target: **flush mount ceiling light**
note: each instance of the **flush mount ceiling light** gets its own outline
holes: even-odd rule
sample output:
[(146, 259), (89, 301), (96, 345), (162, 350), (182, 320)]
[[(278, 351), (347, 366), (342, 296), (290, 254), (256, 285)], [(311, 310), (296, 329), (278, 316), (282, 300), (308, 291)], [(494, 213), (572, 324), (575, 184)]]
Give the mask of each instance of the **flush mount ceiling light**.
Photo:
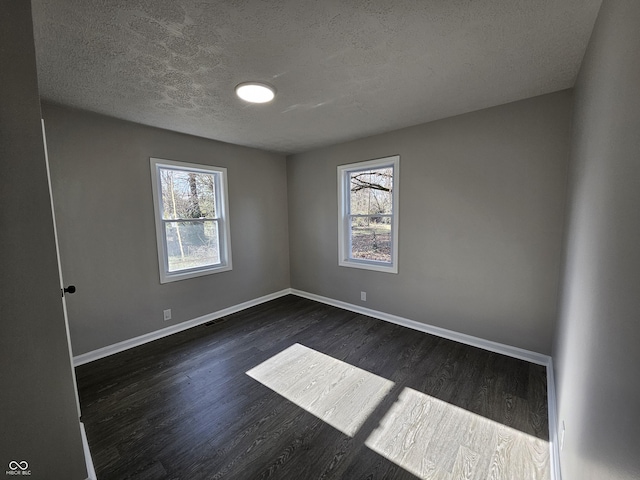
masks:
[(260, 82), (244, 82), (235, 87), (236, 94), (242, 99), (251, 103), (266, 103), (271, 101), (275, 96), (275, 88), (268, 84)]

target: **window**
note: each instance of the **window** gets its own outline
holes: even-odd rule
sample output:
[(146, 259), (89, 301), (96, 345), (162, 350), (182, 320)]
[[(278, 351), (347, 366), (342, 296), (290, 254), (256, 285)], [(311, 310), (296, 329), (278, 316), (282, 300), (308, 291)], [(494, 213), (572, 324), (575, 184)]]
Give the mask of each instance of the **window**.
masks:
[(160, 282), (165, 283), (208, 274), (231, 270), (231, 252), (227, 203), (227, 190), (226, 169), (222, 168), (151, 158), (151, 169), (160, 275)]
[(339, 265), (393, 273), (398, 273), (398, 220), (397, 216), (398, 204), (399, 155), (370, 161), (338, 166), (339, 218)]

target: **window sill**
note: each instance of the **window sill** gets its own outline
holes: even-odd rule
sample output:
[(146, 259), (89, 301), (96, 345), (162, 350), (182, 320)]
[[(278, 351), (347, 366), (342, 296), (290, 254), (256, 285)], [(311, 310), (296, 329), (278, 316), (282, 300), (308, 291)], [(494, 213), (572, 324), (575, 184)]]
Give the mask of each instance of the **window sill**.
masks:
[(208, 275), (219, 273), (232, 270), (232, 265), (224, 265), (205, 269), (201, 269), (193, 271), (189, 271), (170, 273), (162, 273), (161, 276), (160, 283), (163, 284)]
[(397, 265), (393, 265), (376, 262), (361, 261), (349, 259), (349, 260), (339, 260), (339, 266), (362, 269), (381, 272), (387, 273), (398, 274), (398, 269)]

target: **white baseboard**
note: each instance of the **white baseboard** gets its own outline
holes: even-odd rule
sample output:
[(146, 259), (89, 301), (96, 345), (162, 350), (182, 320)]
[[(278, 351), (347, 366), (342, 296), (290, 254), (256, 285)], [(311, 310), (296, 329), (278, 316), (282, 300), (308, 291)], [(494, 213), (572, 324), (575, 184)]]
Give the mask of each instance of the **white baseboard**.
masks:
[(554, 372), (552, 359), (550, 356), (549, 361), (546, 367), (547, 371), (547, 386), (548, 408), (549, 432), (550, 463), (551, 475), (551, 480), (561, 480), (560, 455), (560, 448), (558, 436), (557, 398), (556, 394)]
[(552, 480), (561, 480), (561, 475), (559, 461), (559, 446), (557, 436), (557, 411), (555, 385), (552, 358), (547, 355), (495, 342), (426, 324), (405, 318), (337, 300), (295, 289), (291, 289), (292, 294), (347, 310), (362, 314), (419, 331), (459, 342), (465, 344), (530, 362), (536, 364), (545, 366), (547, 374), (548, 414), (549, 432), (550, 467)]
[(112, 355), (144, 344), (188, 329), (208, 322), (240, 311), (266, 302), (286, 295), (291, 293), (291, 289), (285, 289), (280, 291), (251, 300), (190, 320), (133, 338), (79, 355), (73, 357), (73, 363), (74, 367)]
[(81, 433), (83, 448), (85, 459), (87, 474), (88, 475), (87, 480), (96, 480), (96, 475), (91, 455), (84, 425), (81, 421), (80, 424)]
[(541, 365), (548, 366), (551, 361), (551, 357), (535, 352), (438, 327), (402, 317), (295, 289), (288, 288), (193, 319), (111, 345), (104, 347), (73, 357), (73, 365), (78, 366), (167, 336), (240, 311), (286, 295), (291, 294), (358, 313), (423, 332), (469, 345)]
[(426, 333), (456, 341), (464, 344), (527, 361), (532, 363), (546, 366), (550, 360), (549, 356), (535, 352), (491, 341), (446, 329), (426, 324), (405, 318), (337, 300), (298, 290), (292, 289), (292, 294), (351, 311), (386, 321)]

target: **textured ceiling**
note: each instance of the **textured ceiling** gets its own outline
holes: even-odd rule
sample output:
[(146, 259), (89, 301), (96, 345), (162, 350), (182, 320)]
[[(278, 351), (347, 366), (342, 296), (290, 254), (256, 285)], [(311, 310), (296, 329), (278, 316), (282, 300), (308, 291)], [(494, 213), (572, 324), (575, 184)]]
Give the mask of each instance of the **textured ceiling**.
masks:
[[(294, 153), (572, 87), (602, 0), (92, 0), (32, 0), (40, 89), (45, 100), (146, 124), (218, 140), (285, 153)], [(277, 97), (271, 104), (249, 105), (235, 97), (234, 85), (247, 80), (263, 80), (277, 87)]]

